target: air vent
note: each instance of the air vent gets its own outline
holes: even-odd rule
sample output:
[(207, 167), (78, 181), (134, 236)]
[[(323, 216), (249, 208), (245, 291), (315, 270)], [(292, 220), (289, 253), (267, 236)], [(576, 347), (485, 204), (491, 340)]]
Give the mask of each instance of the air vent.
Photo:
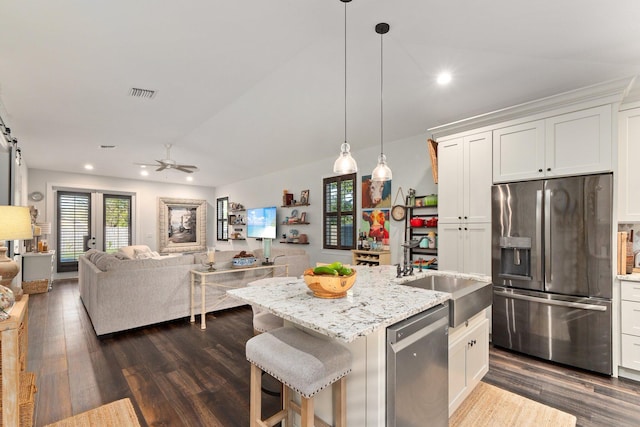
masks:
[(151, 99), (155, 97), (157, 91), (153, 90), (138, 88), (131, 88), (129, 91), (129, 96), (137, 98)]
[(102, 149), (114, 149), (118, 147), (115, 145), (100, 145), (99, 148)]

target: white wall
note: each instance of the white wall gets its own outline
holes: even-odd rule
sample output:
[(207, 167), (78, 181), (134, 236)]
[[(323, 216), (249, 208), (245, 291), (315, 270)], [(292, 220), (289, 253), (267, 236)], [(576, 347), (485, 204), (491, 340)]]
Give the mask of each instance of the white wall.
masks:
[[(302, 246), (310, 255), (312, 263), (339, 261), (351, 263), (351, 252), (322, 250), (322, 178), (333, 175), (333, 163), (339, 152), (341, 141), (335, 141), (335, 157), (308, 163), (302, 158), (299, 165), (282, 165), (282, 170), (277, 173), (252, 178), (219, 188), (160, 183), (141, 180), (129, 180), (84, 174), (74, 174), (46, 170), (30, 169), (28, 180), (29, 187), (28, 192), (39, 191), (47, 196), (42, 202), (32, 202), (40, 212), (38, 222), (53, 221), (55, 206), (52, 187), (65, 187), (92, 190), (128, 192), (136, 194), (136, 210), (134, 242), (147, 245), (157, 250), (158, 241), (157, 206), (159, 197), (207, 199), (207, 242), (222, 250), (253, 250), (261, 247), (261, 243), (255, 240), (220, 242), (215, 241), (215, 210), (216, 198), (228, 196), (230, 202), (242, 203), (246, 208), (278, 205), (279, 222), (290, 215), (292, 208), (282, 208), (282, 193), (285, 188), (297, 198), (302, 190), (310, 189), (310, 206), (298, 208), (299, 212), (306, 211), (310, 225), (298, 225), (294, 227), (278, 226), (278, 236), (292, 227), (308, 235), (310, 244)], [(391, 198), (393, 204), (399, 185), (406, 194), (413, 187), (419, 195), (437, 193), (437, 186), (433, 182), (426, 133), (413, 137), (385, 144), (385, 153), (393, 174)], [(352, 154), (359, 164), (358, 181), (364, 175), (370, 175), (377, 162), (378, 149), (355, 150), (352, 146)], [(404, 240), (404, 223), (391, 220), (390, 243), (393, 263), (403, 262), (401, 245)], [(361, 194), (358, 198), (358, 218), (361, 217)], [(274, 247), (281, 245), (275, 240)]]
[[(228, 196), (230, 202), (238, 202), (248, 208), (274, 205), (278, 206), (278, 221), (290, 215), (292, 208), (281, 208), (283, 190), (287, 189), (297, 199), (302, 190), (310, 189), (310, 206), (298, 208), (299, 212), (306, 211), (310, 225), (298, 225), (294, 227), (278, 226), (278, 236), (292, 228), (296, 228), (299, 232), (308, 234), (310, 244), (301, 246), (307, 250), (313, 263), (338, 261), (351, 263), (351, 252), (322, 249), (322, 179), (333, 175), (333, 163), (339, 154), (340, 142), (335, 141), (335, 158), (324, 159), (299, 166), (291, 165), (283, 165), (282, 170), (277, 173), (248, 179), (244, 181), (216, 188), (215, 193), (216, 197)], [(403, 191), (407, 196), (409, 188), (414, 188), (420, 196), (437, 192), (437, 186), (433, 181), (426, 133), (384, 145), (385, 154), (393, 174), (391, 198), (393, 204), (399, 185)], [(358, 181), (364, 175), (370, 175), (377, 163), (378, 149), (356, 150), (352, 149), (352, 154), (358, 164)], [(402, 250), (401, 245), (404, 240), (404, 223), (391, 220), (390, 241), (393, 263), (402, 262)], [(243, 241), (215, 242), (219, 249), (253, 250), (262, 244), (254, 239)], [(358, 218), (361, 218), (361, 197), (359, 188), (358, 197)], [(274, 248), (281, 244), (277, 240), (273, 244)], [(357, 225), (360, 229), (360, 219)]]
[[(55, 200), (52, 188), (59, 188), (124, 192), (132, 193), (136, 195), (133, 242), (137, 244), (146, 244), (154, 250), (158, 249), (158, 197), (193, 199), (203, 199), (208, 201), (207, 212), (207, 241), (212, 242), (215, 237), (215, 205), (214, 189), (210, 187), (171, 184), (138, 180), (129, 180), (85, 174), (76, 174), (45, 170), (29, 169), (29, 192), (39, 191), (46, 195), (45, 199), (40, 202), (28, 201), (39, 210), (38, 222), (54, 222), (55, 208)], [(53, 236), (49, 238), (51, 247), (55, 247)]]

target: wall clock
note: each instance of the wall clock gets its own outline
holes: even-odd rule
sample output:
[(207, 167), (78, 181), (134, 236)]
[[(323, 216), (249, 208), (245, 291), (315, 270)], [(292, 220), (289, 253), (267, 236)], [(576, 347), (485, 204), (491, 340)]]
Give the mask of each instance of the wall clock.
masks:
[(43, 200), (44, 196), (43, 193), (39, 192), (40, 191), (36, 191), (29, 194), (29, 198), (33, 201), (37, 201), (36, 202)]
[(405, 218), (406, 214), (406, 210), (405, 206), (401, 205), (396, 205), (392, 207), (391, 211), (391, 215), (394, 220), (399, 221), (403, 220)]

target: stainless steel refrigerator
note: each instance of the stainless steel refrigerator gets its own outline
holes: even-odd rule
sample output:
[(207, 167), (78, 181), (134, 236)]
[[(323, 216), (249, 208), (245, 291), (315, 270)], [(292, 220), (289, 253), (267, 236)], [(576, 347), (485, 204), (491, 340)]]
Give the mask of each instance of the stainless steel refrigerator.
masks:
[(492, 189), (492, 275), (493, 281), (492, 340), (495, 345), (549, 360), (605, 374), (612, 374), (611, 302), (612, 291), (612, 174), (603, 174), (494, 185)]

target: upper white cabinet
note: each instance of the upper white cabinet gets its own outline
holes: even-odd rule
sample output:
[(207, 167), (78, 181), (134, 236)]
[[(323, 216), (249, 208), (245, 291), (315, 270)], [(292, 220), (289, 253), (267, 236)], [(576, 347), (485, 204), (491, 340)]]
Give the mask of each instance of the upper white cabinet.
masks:
[(640, 221), (640, 197), (638, 197), (638, 189), (637, 185), (640, 181), (640, 169), (638, 166), (638, 159), (640, 159), (640, 107), (619, 112), (619, 126), (618, 133), (619, 137), (618, 156), (618, 220), (622, 222), (636, 222)]
[(493, 132), (493, 182), (505, 182), (544, 177), (543, 167), (544, 163), (544, 121), (541, 120), (498, 129)]
[(438, 210), (439, 222), (446, 223), (473, 222), (491, 222), (491, 190), (492, 178), (491, 165), (492, 135), (490, 131), (477, 134), (443, 141), (438, 143), (439, 182), (438, 187)]
[(551, 117), (544, 119), (502, 128), (495, 130), (493, 136), (493, 182), (502, 182), (612, 171), (612, 126), (611, 119), (612, 115), (611, 104), (600, 106)]

